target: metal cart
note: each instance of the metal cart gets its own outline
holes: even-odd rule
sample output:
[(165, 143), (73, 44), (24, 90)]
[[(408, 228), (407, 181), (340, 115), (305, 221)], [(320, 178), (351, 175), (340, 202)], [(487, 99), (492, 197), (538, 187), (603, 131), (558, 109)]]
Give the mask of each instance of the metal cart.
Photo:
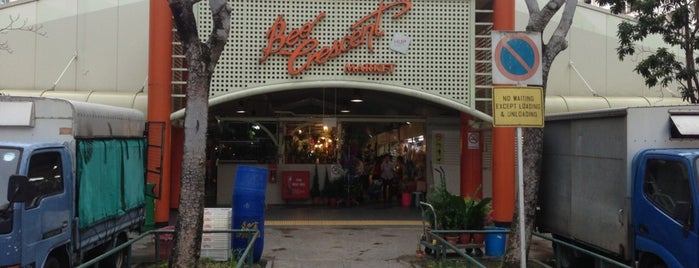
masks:
[[(446, 247), (440, 246), (439, 243), (434, 242), (432, 237), (428, 232), (433, 231), (448, 231), (438, 229), (440, 226), (437, 220), (437, 215), (432, 205), (426, 202), (419, 202), (421, 211), (422, 223), (423, 230), (419, 242), (425, 249), (425, 253), (432, 255), (436, 254), (442, 250), (446, 250)], [(466, 251), (469, 255), (473, 255), (480, 258), (483, 254), (482, 248), (484, 247), (484, 243), (467, 243), (465, 244), (456, 244), (455, 246), (460, 249)], [(456, 230), (449, 230), (456, 233), (464, 231)], [(427, 219), (429, 215), (432, 215), (431, 219)]]

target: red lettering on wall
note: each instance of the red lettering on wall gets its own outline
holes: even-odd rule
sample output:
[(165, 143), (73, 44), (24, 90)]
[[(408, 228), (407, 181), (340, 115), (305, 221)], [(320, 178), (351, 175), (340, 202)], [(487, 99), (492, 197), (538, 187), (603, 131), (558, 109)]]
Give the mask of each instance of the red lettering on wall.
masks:
[(345, 72), (352, 73), (393, 73), (395, 68), (395, 64), (372, 64), (366, 63), (368, 64), (345, 64)]
[[(306, 23), (299, 28), (286, 33), (286, 24), (283, 15), (279, 15), (275, 22), (268, 30), (266, 36), (268, 41), (266, 47), (262, 49), (263, 55), (259, 60), (260, 64), (275, 54), (281, 54), (289, 57), (287, 66), (290, 75), (297, 75), (310, 68), (311, 64), (324, 64), (329, 60), (360, 46), (366, 44), (369, 52), (373, 52), (373, 38), (383, 36), (385, 31), (380, 28), (382, 15), (389, 9), (399, 5), (403, 8), (391, 17), (395, 19), (406, 13), (411, 7), (412, 3), (406, 0), (387, 4), (381, 2), (376, 10), (354, 23), (350, 28), (353, 32), (339, 39), (333, 41), (331, 45), (319, 47), (319, 40), (309, 37), (313, 27), (327, 14), (321, 13), (311, 22)], [(373, 19), (373, 23), (366, 22)]]

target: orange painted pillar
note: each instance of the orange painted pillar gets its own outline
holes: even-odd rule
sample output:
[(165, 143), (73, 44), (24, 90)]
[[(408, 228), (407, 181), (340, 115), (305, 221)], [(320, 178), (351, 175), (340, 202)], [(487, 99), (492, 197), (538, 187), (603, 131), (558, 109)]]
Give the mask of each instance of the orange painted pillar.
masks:
[(473, 131), (468, 123), (473, 117), (465, 113), (461, 113), (460, 117), (461, 155), (461, 167), (460, 171), (461, 177), (460, 195), (464, 197), (474, 197), (480, 199), (482, 198), (482, 188), (473, 196), (474, 192), (482, 185), (482, 140), (480, 131)]
[(181, 186), (182, 165), (178, 164), (177, 163), (182, 163), (183, 159), (183, 146), (178, 146), (184, 143), (184, 128), (180, 127), (172, 127), (171, 137), (172, 143), (170, 143), (176, 146), (171, 146), (171, 163), (176, 163), (175, 165), (170, 165), (172, 166), (171, 170), (170, 199), (170, 209), (179, 209)]
[[(515, 129), (510, 127), (497, 127), (492, 129), (493, 141), (493, 148), (492, 155), (493, 198), (492, 202), (493, 212), (493, 218), (496, 223), (508, 224), (512, 222), (515, 205), (515, 191), (516, 187), (515, 172), (516, 167), (515, 158), (516, 153), (515, 142)], [(494, 15), (493, 22), (493, 29), (501, 31), (515, 30), (515, 0), (493, 0), (493, 11)]]
[(168, 224), (170, 216), (170, 176), (171, 158), (170, 154), (171, 144), (171, 124), (170, 120), (171, 108), (171, 86), (172, 76), (171, 72), (172, 38), (172, 33), (173, 23), (171, 17), (172, 16), (167, 1), (150, 0), (149, 23), (149, 47), (148, 86), (148, 121), (153, 122), (165, 122), (161, 172), (162, 178), (161, 185), (156, 185), (156, 189), (161, 189), (160, 198), (155, 199), (155, 223), (156, 227), (161, 227)]

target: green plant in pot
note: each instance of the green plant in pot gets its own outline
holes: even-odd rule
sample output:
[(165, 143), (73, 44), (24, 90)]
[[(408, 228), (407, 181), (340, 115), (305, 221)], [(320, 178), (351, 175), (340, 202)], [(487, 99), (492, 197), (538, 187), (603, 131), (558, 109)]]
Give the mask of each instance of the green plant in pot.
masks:
[(440, 183), (435, 185), (432, 191), (427, 194), (427, 202), (432, 205), (433, 208), (436, 215), (436, 219), (432, 213), (426, 211), (426, 217), (431, 224), (434, 230), (445, 230), (452, 220), (453, 215), (447, 216), (445, 212), (449, 211), (449, 206), (450, 200), (453, 195), (447, 191), (445, 179), (443, 175), (442, 175)]
[[(467, 208), (466, 204), (461, 196), (455, 195), (447, 191), (444, 177), (443, 176), (440, 183), (434, 186), (434, 190), (427, 194), (427, 200), (435, 210), (436, 220), (430, 211), (425, 215), (436, 231), (437, 230), (462, 230), (465, 225)], [(458, 234), (454, 233), (451, 237), (443, 236), (446, 239), (458, 240)]]
[(450, 199), (450, 208), (451, 208), (455, 218), (451, 224), (448, 229), (453, 230), (462, 230), (466, 224), (466, 218), (467, 208), (465, 202), (461, 196), (454, 195)]
[[(486, 221), (491, 209), (490, 204), (492, 199), (488, 197), (478, 200), (471, 198), (467, 198), (464, 203), (467, 208), (465, 213), (466, 217), (465, 222), (465, 226), (467, 230), (483, 230), (485, 226)], [(474, 234), (473, 237), (474, 243), (483, 243), (484, 238), (484, 234), (480, 233), (478, 234)]]
[[(467, 209), (466, 204), (461, 196), (456, 195), (452, 195), (448, 198), (447, 209), (443, 210), (442, 215), (444, 215), (445, 220), (444, 228), (447, 230), (463, 230), (466, 225), (467, 214)], [(459, 240), (460, 235), (459, 233), (447, 234), (449, 241), (456, 244), (455, 240)]]

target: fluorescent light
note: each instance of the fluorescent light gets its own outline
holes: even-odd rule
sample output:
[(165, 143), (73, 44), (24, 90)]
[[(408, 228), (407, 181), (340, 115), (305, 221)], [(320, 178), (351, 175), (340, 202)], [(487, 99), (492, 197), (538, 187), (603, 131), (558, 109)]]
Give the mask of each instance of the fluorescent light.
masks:
[(359, 103), (363, 102), (363, 100), (360, 92), (359, 89), (355, 89), (355, 90), (350, 100), (351, 102), (355, 103)]

